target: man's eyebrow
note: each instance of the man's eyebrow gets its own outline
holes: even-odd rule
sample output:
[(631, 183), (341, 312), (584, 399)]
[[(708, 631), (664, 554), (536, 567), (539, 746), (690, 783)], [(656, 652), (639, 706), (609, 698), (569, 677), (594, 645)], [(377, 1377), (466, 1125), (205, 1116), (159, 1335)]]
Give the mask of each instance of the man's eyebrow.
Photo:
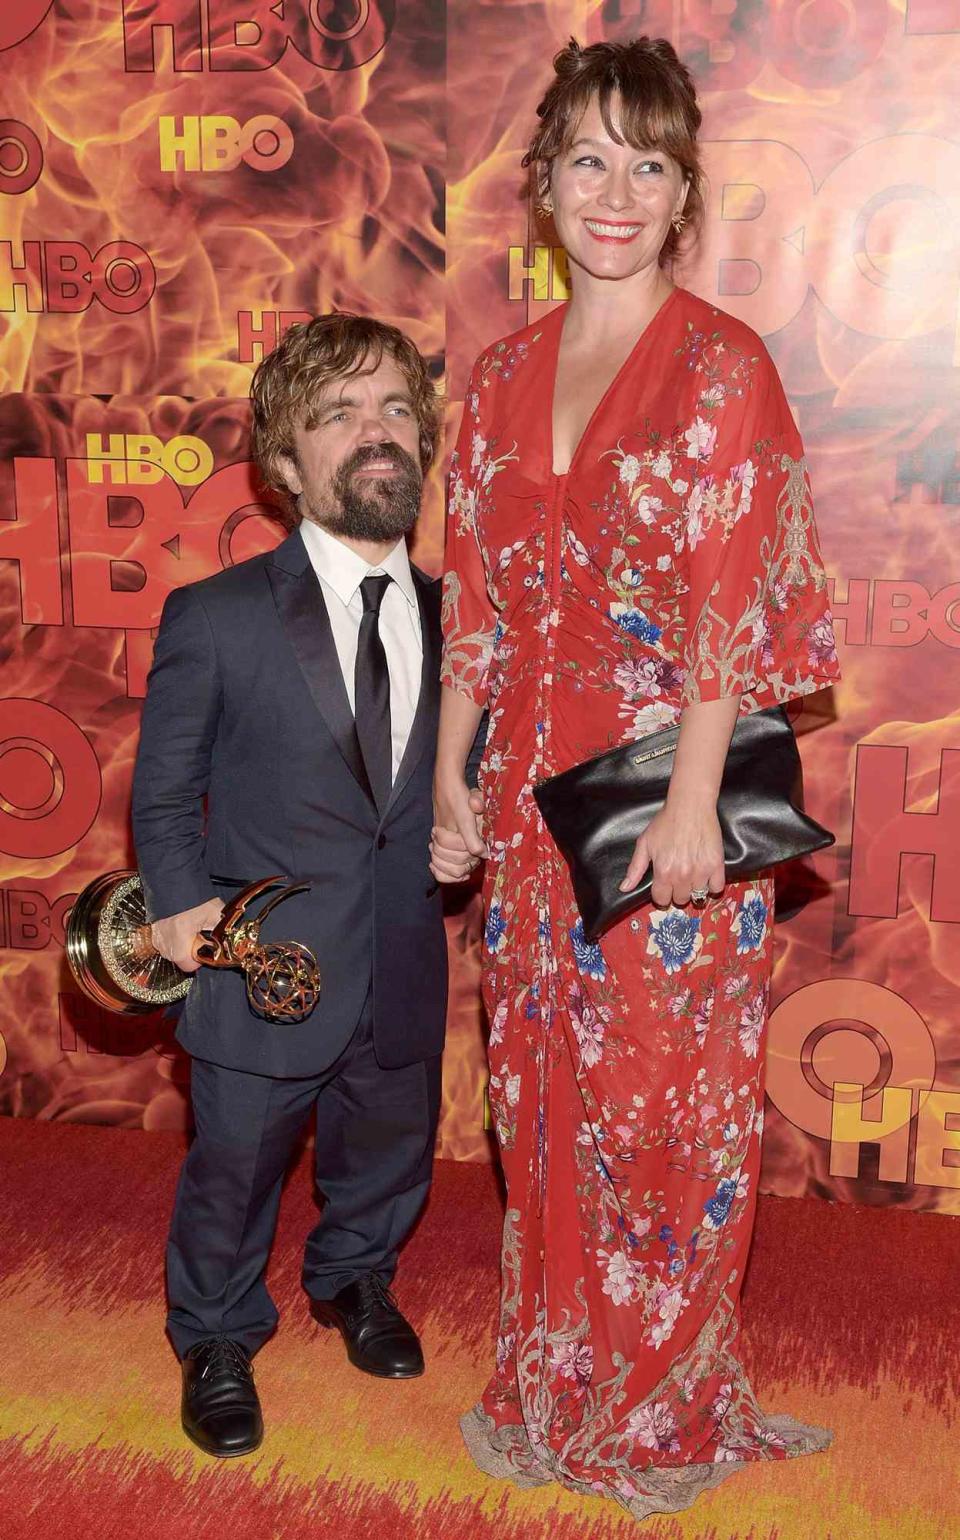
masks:
[[(357, 399), (347, 394), (321, 397), (315, 408), (316, 413), (320, 414), (342, 407), (355, 407), (359, 404)], [(382, 398), (382, 404), (401, 402), (405, 404), (412, 404), (412, 396), (408, 392), (396, 390), (392, 391)]]
[(315, 411), (320, 414), (342, 406), (354, 407), (358, 404), (356, 399), (342, 392), (338, 395), (326, 394), (321, 396), (315, 407)]

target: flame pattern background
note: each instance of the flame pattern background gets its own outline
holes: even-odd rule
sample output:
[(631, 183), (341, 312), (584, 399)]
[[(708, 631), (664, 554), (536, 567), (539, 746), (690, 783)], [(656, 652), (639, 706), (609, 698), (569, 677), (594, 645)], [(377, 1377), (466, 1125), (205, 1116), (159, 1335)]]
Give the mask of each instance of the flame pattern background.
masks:
[[(956, 678), (960, 589), (952, 580), (958, 518), (960, 155), (951, 109), (960, 49), (960, 14), (952, 0), (740, 0), (722, 9), (700, 0), (286, 0), (13, 0), (0, 27), (0, 554), (0, 1110), (19, 1116), (160, 1128), (182, 1124), (184, 1067), (165, 1019), (106, 1020), (79, 1000), (66, 977), (60, 940), (64, 905), (93, 875), (129, 861), (128, 786), (151, 636), (165, 592), (278, 538), (246, 469), (251, 327), (271, 330), (277, 316), (339, 307), (374, 313), (407, 329), (445, 381), (451, 424), (475, 353), (563, 297), (562, 272), (533, 221), (519, 166), (552, 55), (565, 39), (665, 34), (692, 65), (701, 90), (710, 196), (705, 236), (678, 278), (758, 329), (779, 366), (809, 449), (825, 553), (841, 599), (844, 681), (834, 700), (809, 702), (800, 721), (810, 811), (838, 831), (838, 846), (782, 888), (764, 1182), (767, 1190), (960, 1212), (954, 1114), (960, 1114), (960, 877), (941, 853), (932, 897), (930, 856), (905, 856), (891, 900), (850, 901), (851, 864), (878, 871), (871, 843), (896, 838), (894, 804), (854, 780), (866, 749), (908, 748), (904, 806), (960, 825), (942, 751), (960, 747)], [(488, 1159), (479, 972), (480, 901), (472, 891), (453, 898), (447, 919), (452, 971), (441, 1154)], [(293, 137), (288, 160), (271, 165), (269, 131), (231, 168), (161, 167), (160, 119), (279, 119)], [(117, 466), (91, 486), (86, 435), (184, 436), (208, 445), (214, 471), (204, 487), (179, 487), (168, 471), (147, 486)], [(79, 277), (86, 308), (57, 309), (55, 242), (138, 247), (155, 287), (139, 309)], [(84, 765), (81, 735), (95, 754), (100, 789), (82, 833), (57, 847), (48, 830)], [(883, 1118), (883, 1139), (829, 1143), (835, 1081), (866, 1087), (865, 1118)], [(442, 553), (442, 466), (431, 475), (414, 558), (438, 572)], [(22, 701), (47, 708), (32, 734)], [(880, 811), (854, 818), (854, 789)], [(18, 289), (10, 263), (36, 267)], [(891, 1088), (913, 1094), (898, 1119)], [(44, 739), (43, 722), (57, 726), (65, 748)]]

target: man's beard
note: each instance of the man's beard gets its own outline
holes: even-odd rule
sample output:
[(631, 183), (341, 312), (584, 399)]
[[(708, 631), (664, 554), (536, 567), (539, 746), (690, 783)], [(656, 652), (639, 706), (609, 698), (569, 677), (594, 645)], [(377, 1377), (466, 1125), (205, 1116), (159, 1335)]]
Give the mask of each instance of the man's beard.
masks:
[[(332, 482), (333, 508), (324, 508), (321, 523), (332, 532), (356, 540), (377, 541), (398, 538), (412, 530), (419, 514), (422, 485), (422, 473), (413, 458), (396, 443), (387, 442), (379, 445), (363, 445), (341, 464)], [(356, 472), (366, 465), (379, 460), (389, 460), (400, 469), (401, 475), (371, 480), (367, 477), (358, 482), (354, 480)]]

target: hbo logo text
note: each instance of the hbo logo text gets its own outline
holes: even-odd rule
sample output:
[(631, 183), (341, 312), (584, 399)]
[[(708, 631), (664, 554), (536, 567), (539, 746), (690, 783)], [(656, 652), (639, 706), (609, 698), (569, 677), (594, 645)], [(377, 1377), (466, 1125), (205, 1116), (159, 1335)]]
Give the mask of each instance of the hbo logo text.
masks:
[(294, 147), (294, 136), (284, 120), (272, 115), (257, 115), (242, 124), (231, 116), (221, 115), (199, 116), (160, 116), (159, 123), (160, 168), (163, 172), (188, 171), (221, 172), (233, 170), (242, 162), (258, 172), (276, 171), (290, 160)]

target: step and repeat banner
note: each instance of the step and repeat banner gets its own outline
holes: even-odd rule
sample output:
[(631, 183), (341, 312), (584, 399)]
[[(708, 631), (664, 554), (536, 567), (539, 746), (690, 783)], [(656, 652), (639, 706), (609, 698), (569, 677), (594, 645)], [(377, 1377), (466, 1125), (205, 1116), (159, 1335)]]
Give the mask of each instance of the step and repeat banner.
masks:
[[(272, 545), (280, 537), (247, 463), (251, 370), (291, 323), (333, 307), (373, 313), (408, 330), (445, 383), (453, 427), (473, 356), (567, 296), (564, 257), (533, 224), (519, 164), (553, 54), (571, 33), (586, 41), (645, 33), (669, 37), (694, 70), (702, 95), (709, 202), (704, 239), (678, 278), (758, 330), (778, 364), (809, 450), (845, 677), (833, 696), (808, 699), (798, 720), (810, 811), (839, 832), (836, 848), (783, 880), (770, 1038), (766, 1190), (960, 1212), (960, 443), (960, 142), (954, 106), (960, 58), (960, 0), (554, 0), (7, 0), (0, 21), (0, 1112), (159, 1129), (184, 1124), (186, 1067), (166, 1017), (109, 1018), (79, 996), (63, 963), (64, 922), (75, 894), (96, 874), (131, 863), (128, 790), (155, 629), (167, 591)], [(478, 982), (482, 926), (476, 891), (453, 897), (447, 920), (452, 969), (442, 1154), (489, 1159)], [(441, 468), (430, 479), (414, 557), (433, 572), (442, 562)]]

